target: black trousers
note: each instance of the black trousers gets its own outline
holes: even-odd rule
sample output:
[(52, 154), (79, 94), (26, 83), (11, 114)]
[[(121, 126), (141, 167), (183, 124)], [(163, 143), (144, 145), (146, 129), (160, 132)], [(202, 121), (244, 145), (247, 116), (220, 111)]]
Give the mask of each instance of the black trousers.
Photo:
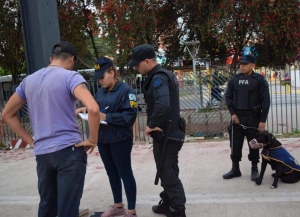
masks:
[[(234, 161), (241, 161), (242, 157), (242, 150), (244, 142), (244, 138), (246, 137), (248, 142), (249, 152), (248, 157), (249, 161), (258, 162), (259, 162), (260, 157), (259, 156), (259, 149), (252, 149), (249, 145), (249, 141), (251, 141), (255, 136), (258, 132), (258, 129), (252, 129), (254, 128), (258, 128), (259, 123), (260, 121), (260, 117), (248, 116), (242, 116), (238, 115), (241, 124), (247, 127), (254, 127), (252, 128), (243, 129), (243, 127), (239, 125), (230, 123), (230, 125), (228, 129), (230, 141), (231, 153), (231, 159)], [(233, 139), (232, 136), (232, 126), (233, 128)], [(233, 141), (233, 146), (232, 144)]]
[[(160, 194), (163, 200), (169, 203), (172, 209), (179, 213), (185, 212), (185, 207), (186, 199), (184, 190), (183, 185), (179, 177), (178, 154), (182, 147), (184, 143), (171, 141), (167, 145), (167, 147), (163, 165), (161, 174), (160, 178), (161, 182), (161, 186), (163, 187), (163, 192)], [(154, 139), (153, 142), (153, 151), (155, 162), (157, 168), (160, 161), (161, 154), (162, 148), (161, 150), (162, 141), (158, 141)], [(181, 130), (177, 130), (169, 135), (169, 137), (179, 138), (180, 139), (184, 138), (184, 134)]]

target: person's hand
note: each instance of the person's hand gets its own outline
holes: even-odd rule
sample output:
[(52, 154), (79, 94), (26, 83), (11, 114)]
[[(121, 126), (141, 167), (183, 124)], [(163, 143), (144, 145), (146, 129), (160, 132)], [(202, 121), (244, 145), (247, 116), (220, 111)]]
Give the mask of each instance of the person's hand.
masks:
[(260, 122), (258, 128), (258, 129), (260, 132), (265, 130), (265, 125), (267, 125), (263, 122)]
[(100, 111), (100, 120), (105, 121), (106, 119), (106, 114), (105, 113), (101, 113)]
[(149, 137), (151, 132), (154, 131), (162, 131), (162, 129), (158, 127), (152, 128), (148, 128), (150, 127), (146, 126), (145, 133), (145, 135)]
[(75, 114), (78, 115), (80, 113), (84, 113), (85, 115), (87, 110), (86, 107), (82, 107), (77, 109), (76, 108)]
[(90, 150), (89, 154), (91, 154), (96, 146), (97, 146), (97, 143), (92, 142), (88, 139), (86, 140), (83, 141), (83, 142), (76, 144), (75, 143), (75, 147), (79, 147), (83, 146), (84, 147), (84, 151), (87, 152)]
[(231, 118), (233, 123), (234, 124), (240, 124), (240, 122), (238, 116), (234, 114), (234, 116), (233, 114)]

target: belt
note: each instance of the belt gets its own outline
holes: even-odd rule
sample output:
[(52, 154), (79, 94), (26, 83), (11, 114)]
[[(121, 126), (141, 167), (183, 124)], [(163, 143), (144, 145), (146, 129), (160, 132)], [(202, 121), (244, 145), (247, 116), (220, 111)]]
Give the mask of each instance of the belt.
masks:
[(235, 111), (236, 115), (239, 116), (252, 116), (253, 114), (253, 110), (245, 110), (243, 111)]

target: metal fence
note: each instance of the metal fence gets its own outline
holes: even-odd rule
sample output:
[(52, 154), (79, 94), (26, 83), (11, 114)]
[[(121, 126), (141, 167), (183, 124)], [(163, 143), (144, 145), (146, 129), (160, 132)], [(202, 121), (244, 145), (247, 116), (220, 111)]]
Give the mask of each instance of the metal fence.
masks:
[[(185, 118), (187, 125), (186, 134), (195, 137), (222, 137), (228, 135), (227, 131), (230, 120), (230, 115), (226, 107), (224, 100), (224, 95), (228, 82), (231, 76), (229, 72), (226, 68), (216, 67), (210, 70), (198, 71), (195, 78), (193, 72), (184, 72), (182, 77), (178, 78), (180, 100), (181, 116)], [(269, 83), (269, 87), (271, 99), (271, 105), (267, 121), (267, 130), (275, 134), (299, 133), (299, 116), (297, 112), (300, 101), (300, 79), (299, 64), (292, 67), (284, 67), (262, 68), (256, 69), (256, 73), (262, 74)], [(144, 131), (146, 124), (146, 116), (145, 112), (146, 106), (143, 98), (142, 89), (145, 77), (137, 76), (133, 77), (123, 77), (122, 80), (131, 86), (137, 96), (139, 109), (134, 129), (134, 136), (136, 141), (146, 141), (148, 138), (144, 135)], [(0, 143), (6, 143), (9, 139), (18, 138), (1, 119), (0, 128)], [(0, 83), (1, 96), (0, 105), (2, 109), (8, 99), (14, 91), (7, 83)], [(28, 112), (26, 106), (20, 112), (19, 116), (24, 127), (31, 133), (31, 128), (28, 116)], [(88, 87), (93, 95), (94, 95), (99, 87), (98, 81), (88, 81)], [(85, 134), (85, 126), (79, 118), (78, 120), (79, 127), (83, 135)]]
[[(180, 90), (180, 102), (181, 110), (188, 123), (187, 134), (197, 136), (202, 136), (209, 137), (220, 136), (227, 134), (227, 130), (230, 119), (230, 115), (226, 108), (224, 96), (229, 79), (230, 81), (229, 71), (225, 69), (216, 68), (210, 71), (197, 72), (197, 79), (190, 73), (186, 73), (182, 82)], [(255, 72), (263, 75), (268, 82), (271, 99), (271, 103), (267, 123), (267, 130), (275, 134), (295, 133), (299, 133), (299, 117), (297, 113), (299, 105), (300, 89), (300, 78), (299, 65), (287, 68), (283, 67), (262, 68), (258, 68)]]

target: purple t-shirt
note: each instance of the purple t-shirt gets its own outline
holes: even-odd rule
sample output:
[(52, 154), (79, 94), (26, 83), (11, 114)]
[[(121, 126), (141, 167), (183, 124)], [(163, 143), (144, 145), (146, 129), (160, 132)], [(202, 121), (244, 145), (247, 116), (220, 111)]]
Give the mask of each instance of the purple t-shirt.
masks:
[(73, 91), (80, 83), (86, 83), (85, 79), (78, 73), (74, 71), (70, 71), (59, 67), (51, 67), (49, 68), (43, 68), (31, 75), (27, 76), (17, 88), (16, 92), (18, 96), (27, 102), (30, 120), (34, 136), (34, 155), (40, 155), (55, 152), (82, 141), (82, 139), (78, 126), (75, 113), (77, 99), (74, 95)]

